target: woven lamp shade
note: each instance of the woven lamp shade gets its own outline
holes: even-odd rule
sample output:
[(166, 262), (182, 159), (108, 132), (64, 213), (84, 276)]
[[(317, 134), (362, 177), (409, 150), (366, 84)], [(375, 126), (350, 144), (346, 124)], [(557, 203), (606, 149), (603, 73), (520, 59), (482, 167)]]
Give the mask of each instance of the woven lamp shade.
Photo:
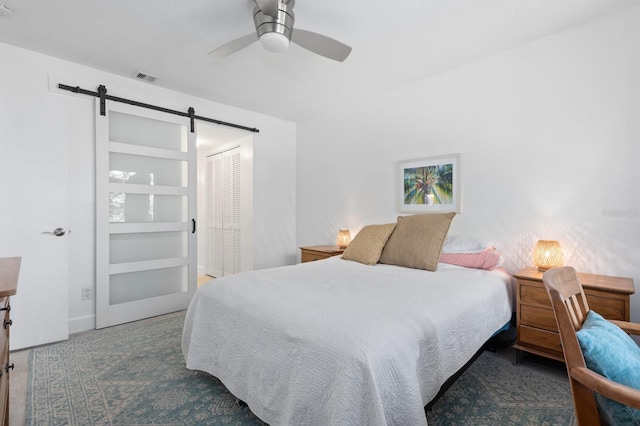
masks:
[(339, 230), (338, 235), (336, 241), (336, 245), (343, 249), (347, 247), (351, 241), (351, 234), (349, 230)]
[(552, 268), (563, 266), (563, 256), (559, 241), (545, 240), (539, 240), (534, 247), (533, 254), (533, 260), (539, 271), (545, 271)]

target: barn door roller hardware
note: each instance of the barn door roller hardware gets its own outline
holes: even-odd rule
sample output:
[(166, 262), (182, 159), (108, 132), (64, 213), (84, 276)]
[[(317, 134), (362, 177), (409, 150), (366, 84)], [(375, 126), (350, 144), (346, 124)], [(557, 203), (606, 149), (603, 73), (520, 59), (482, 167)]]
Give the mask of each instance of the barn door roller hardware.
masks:
[(97, 92), (83, 89), (78, 86), (71, 86), (62, 84), (58, 84), (58, 88), (60, 89), (95, 97), (100, 98), (100, 115), (104, 116), (106, 113), (106, 100), (118, 102), (176, 115), (189, 118), (191, 127), (191, 132), (195, 132), (195, 120), (199, 120), (230, 127), (251, 132), (258, 133), (259, 129), (240, 125), (210, 118), (196, 115), (194, 108), (189, 107), (188, 112), (179, 111), (166, 108), (155, 105), (140, 102), (107, 94), (107, 90), (104, 85), (100, 85)]

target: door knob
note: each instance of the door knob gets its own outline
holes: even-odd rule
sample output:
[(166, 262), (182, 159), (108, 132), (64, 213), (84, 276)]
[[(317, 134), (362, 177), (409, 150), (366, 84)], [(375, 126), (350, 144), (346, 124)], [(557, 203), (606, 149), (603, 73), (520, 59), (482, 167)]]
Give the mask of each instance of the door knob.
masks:
[(57, 236), (62, 236), (65, 234), (65, 230), (62, 228), (57, 228), (52, 231), (53, 232), (45, 231), (47, 232), (42, 232), (42, 234), (51, 234)]

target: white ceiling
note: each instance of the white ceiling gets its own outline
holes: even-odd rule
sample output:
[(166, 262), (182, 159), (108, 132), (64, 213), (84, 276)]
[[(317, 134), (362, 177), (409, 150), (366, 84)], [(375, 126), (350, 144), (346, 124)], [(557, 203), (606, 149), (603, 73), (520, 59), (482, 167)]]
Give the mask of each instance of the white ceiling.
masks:
[(354, 50), (344, 63), (339, 63), (315, 55), (294, 44), (283, 54), (267, 53), (256, 43), (225, 59), (212, 58), (206, 54), (223, 43), (254, 31), (252, 16), (253, 0), (54, 0), (1, 0), (13, 13), (9, 16), (0, 16), (0, 41), (124, 76), (132, 76), (136, 70), (160, 77), (157, 85), (231, 105), (297, 122), (315, 117), (337, 105), (346, 106), (355, 101), (374, 100), (381, 91), (393, 89), (481, 58), (639, 4), (639, 0), (398, 0), (394, 1), (296, 0), (296, 27), (324, 34), (351, 46)]

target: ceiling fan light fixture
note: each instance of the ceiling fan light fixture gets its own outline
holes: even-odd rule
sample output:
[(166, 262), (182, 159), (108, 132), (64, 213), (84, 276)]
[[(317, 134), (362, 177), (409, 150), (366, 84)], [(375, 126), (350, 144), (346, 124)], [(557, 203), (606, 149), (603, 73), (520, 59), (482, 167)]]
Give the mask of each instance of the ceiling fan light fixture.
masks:
[(259, 40), (264, 49), (270, 52), (277, 53), (283, 52), (287, 50), (289, 46), (289, 38), (283, 34), (276, 32), (268, 32), (260, 35)]
[(253, 17), (256, 30), (255, 34), (248, 34), (233, 40), (211, 51), (209, 55), (218, 58), (223, 58), (248, 46), (258, 39), (265, 50), (272, 52), (283, 52), (287, 50), (291, 42), (311, 52), (329, 59), (341, 62), (347, 58), (351, 51), (351, 47), (329, 37), (313, 32), (299, 29), (294, 32), (295, 15), (293, 11), (295, 0), (254, 0), (256, 5), (253, 10)]

